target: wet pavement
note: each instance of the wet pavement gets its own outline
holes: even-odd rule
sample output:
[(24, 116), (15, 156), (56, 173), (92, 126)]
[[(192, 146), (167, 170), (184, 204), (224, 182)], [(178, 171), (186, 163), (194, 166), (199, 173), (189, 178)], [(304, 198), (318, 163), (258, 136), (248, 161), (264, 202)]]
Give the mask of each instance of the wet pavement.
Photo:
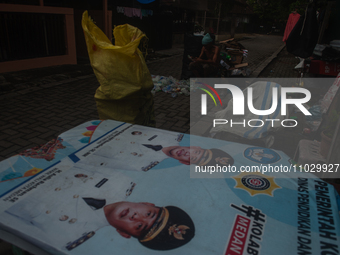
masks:
[[(28, 70), (0, 75), (0, 98), (1, 102), (0, 137), (0, 161), (25, 149), (41, 145), (56, 137), (61, 133), (81, 123), (98, 118), (96, 106), (94, 99), (94, 94), (99, 85), (90, 65), (84, 61), (75, 65), (69, 65)], [(190, 130), (190, 115), (189, 110), (190, 96), (180, 95), (174, 98), (169, 93), (157, 92), (154, 97), (157, 128), (186, 133)], [(249, 67), (253, 72), (253, 76), (266, 71), (266, 67), (282, 50), (284, 46), (281, 36), (253, 35), (240, 42), (248, 49), (249, 53), (247, 60)], [(182, 69), (183, 45), (175, 45), (172, 49), (156, 52), (159, 54), (168, 56), (146, 62), (151, 74), (158, 75), (180, 79)], [(293, 62), (283, 65), (274, 72), (278, 75), (284, 74), (283, 78), (296, 73), (290, 72), (298, 61), (292, 56), (288, 56)]]

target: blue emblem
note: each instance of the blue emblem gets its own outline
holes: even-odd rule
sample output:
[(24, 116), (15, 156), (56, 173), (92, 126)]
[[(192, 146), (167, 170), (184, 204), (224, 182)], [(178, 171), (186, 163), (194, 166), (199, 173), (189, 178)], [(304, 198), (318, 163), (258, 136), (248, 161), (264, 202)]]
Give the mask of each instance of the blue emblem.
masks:
[(259, 147), (248, 147), (244, 152), (244, 156), (248, 159), (255, 162), (263, 164), (271, 164), (277, 162), (281, 159), (280, 155), (278, 153), (271, 149)]

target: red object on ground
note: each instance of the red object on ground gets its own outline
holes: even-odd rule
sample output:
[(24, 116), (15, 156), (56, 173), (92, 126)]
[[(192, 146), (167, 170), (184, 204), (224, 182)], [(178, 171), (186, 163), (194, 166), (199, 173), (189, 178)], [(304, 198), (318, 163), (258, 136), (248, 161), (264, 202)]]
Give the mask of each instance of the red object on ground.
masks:
[(311, 60), (310, 66), (309, 69), (309, 73), (325, 75), (333, 76), (337, 76), (339, 74), (340, 70), (340, 63), (323, 61), (321, 60)]
[(304, 128), (303, 131), (303, 133), (307, 134), (311, 133), (311, 129), (308, 128)]
[(284, 36), (282, 41), (285, 42), (287, 41), (289, 35), (296, 24), (300, 17), (300, 14), (296, 13), (291, 13), (289, 16), (284, 33)]

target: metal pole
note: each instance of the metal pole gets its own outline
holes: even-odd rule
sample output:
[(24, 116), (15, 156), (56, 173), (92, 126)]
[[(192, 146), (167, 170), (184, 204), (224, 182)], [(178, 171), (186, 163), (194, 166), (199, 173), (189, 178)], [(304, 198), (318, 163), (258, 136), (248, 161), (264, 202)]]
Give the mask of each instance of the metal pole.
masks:
[(108, 5), (107, 0), (103, 0), (103, 17), (104, 33), (107, 35), (105, 36), (109, 36), (108, 27)]
[(219, 31), (220, 16), (222, 3), (219, 3), (219, 11), (217, 24), (216, 35), (218, 35)]
[(206, 28), (205, 29), (206, 23), (206, 11), (204, 11), (204, 15), (203, 28), (204, 32)]

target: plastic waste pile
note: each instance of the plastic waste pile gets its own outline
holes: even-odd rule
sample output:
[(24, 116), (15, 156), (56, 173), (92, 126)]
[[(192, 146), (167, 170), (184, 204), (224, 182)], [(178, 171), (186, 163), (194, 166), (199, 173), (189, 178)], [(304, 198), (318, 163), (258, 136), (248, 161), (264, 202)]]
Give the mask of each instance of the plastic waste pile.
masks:
[(316, 131), (320, 125), (322, 121), (323, 114), (326, 114), (338, 91), (340, 87), (340, 72), (337, 77), (322, 99), (315, 105), (309, 108), (310, 109), (307, 108), (312, 115), (310, 116), (306, 116), (306, 120), (308, 125), (310, 126), (312, 131)]
[(315, 105), (311, 107), (310, 108), (306, 107), (308, 110), (312, 115), (308, 116), (305, 117), (307, 125), (311, 128), (311, 131), (316, 131), (320, 125), (322, 120), (322, 110), (321, 105)]
[(243, 62), (248, 62), (248, 50), (244, 49), (243, 51), (242, 49), (243, 55)]
[(174, 78), (171, 76), (168, 77), (156, 75), (152, 75), (152, 78), (154, 86), (151, 92), (153, 95), (157, 92), (162, 91), (166, 93), (170, 93), (173, 97), (177, 97), (178, 94), (183, 94), (187, 96), (191, 95), (190, 94), (190, 79), (186, 80), (178, 80)]

